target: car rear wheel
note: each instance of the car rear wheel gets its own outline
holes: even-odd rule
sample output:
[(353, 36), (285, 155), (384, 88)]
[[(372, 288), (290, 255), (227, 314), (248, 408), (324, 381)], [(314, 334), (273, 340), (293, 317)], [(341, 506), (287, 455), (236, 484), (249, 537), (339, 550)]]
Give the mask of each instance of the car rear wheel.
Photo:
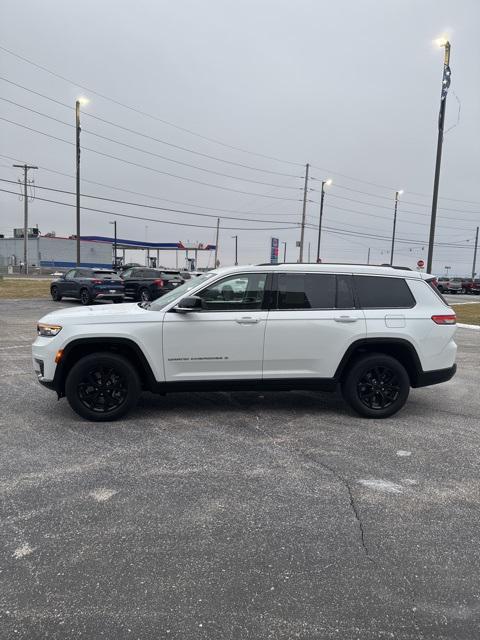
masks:
[(342, 391), (345, 399), (356, 412), (365, 417), (372, 418), (385, 418), (394, 414), (403, 407), (408, 397), (410, 388), (410, 380), (407, 372), (401, 363), (393, 357), (379, 353), (367, 355), (355, 361), (348, 372), (342, 384)]
[(62, 300), (62, 296), (59, 291), (57, 286), (52, 286), (51, 289), (51, 296), (54, 302), (55, 301), (60, 301)]
[(83, 288), (80, 292), (80, 300), (83, 305), (90, 305), (92, 302), (92, 298), (90, 293), (87, 288)]
[(139, 293), (139, 297), (140, 301), (145, 302), (151, 301), (152, 298), (150, 293), (148, 289), (146, 288), (142, 288)]
[(136, 405), (141, 391), (141, 385), (138, 373), (134, 366), (127, 360), (121, 356), (105, 352), (106, 353), (92, 354), (84, 357), (73, 366), (66, 379), (65, 392), (68, 401), (72, 409), (83, 418), (93, 421), (113, 421), (123, 416)]

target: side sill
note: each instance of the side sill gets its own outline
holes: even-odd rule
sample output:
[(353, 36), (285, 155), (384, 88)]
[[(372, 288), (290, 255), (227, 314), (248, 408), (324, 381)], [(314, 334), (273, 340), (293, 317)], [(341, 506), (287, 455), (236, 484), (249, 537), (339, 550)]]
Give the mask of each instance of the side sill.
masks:
[(337, 385), (337, 381), (332, 378), (299, 378), (297, 379), (259, 379), (237, 380), (213, 380), (191, 381), (157, 382), (150, 390), (154, 393), (162, 394), (178, 392), (197, 391), (197, 392), (214, 391), (252, 391), (307, 390), (334, 391)]

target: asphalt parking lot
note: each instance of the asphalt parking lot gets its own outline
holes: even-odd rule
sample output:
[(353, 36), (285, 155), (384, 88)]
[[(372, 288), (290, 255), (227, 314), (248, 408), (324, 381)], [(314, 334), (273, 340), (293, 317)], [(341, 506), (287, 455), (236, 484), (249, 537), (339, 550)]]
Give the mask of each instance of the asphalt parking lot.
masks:
[(385, 421), (367, 421), (351, 415), (338, 395), (308, 392), (179, 394), (163, 397), (144, 394), (136, 411), (123, 421), (103, 425), (84, 422), (62, 401), (38, 384), (31, 368), (30, 347), (38, 317), (60, 305), (46, 300), (0, 301), (1, 407), (0, 424), (1, 516), (0, 635), (2, 639), (233, 639), (441, 639), (474, 640), (480, 627), (480, 393), (480, 331), (458, 329), (458, 373), (451, 382), (413, 391), (403, 412)]

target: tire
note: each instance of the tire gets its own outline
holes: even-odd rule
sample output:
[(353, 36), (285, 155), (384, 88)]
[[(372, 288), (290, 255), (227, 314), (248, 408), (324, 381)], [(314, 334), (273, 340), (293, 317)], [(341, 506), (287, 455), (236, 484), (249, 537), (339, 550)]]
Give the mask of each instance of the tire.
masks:
[(51, 296), (53, 301), (57, 301), (58, 302), (62, 300), (62, 295), (60, 294), (57, 286), (52, 286), (51, 289)]
[(80, 301), (82, 305), (90, 305), (92, 302), (92, 298), (90, 293), (88, 289), (84, 288), (80, 290)]
[(148, 288), (143, 288), (139, 290), (138, 299), (143, 302), (147, 302), (152, 300), (152, 297)]
[(107, 352), (88, 355), (79, 360), (68, 373), (65, 386), (65, 394), (72, 409), (81, 417), (91, 421), (102, 422), (116, 420), (128, 413), (136, 404), (141, 392), (141, 384), (137, 370), (128, 360), (121, 356)]
[(410, 389), (410, 380), (407, 372), (401, 363), (393, 357), (379, 353), (374, 353), (353, 361), (342, 384), (343, 396), (353, 410), (365, 418), (385, 418), (394, 414), (403, 407), (408, 397)]

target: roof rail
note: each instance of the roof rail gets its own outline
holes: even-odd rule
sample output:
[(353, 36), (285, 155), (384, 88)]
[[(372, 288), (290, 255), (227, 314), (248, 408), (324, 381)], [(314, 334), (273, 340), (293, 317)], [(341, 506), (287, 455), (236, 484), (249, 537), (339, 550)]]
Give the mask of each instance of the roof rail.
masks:
[[(411, 271), (411, 268), (399, 265), (381, 264), (354, 263), (342, 262), (323, 262), (321, 263), (304, 263), (302, 264), (308, 265), (312, 264), (317, 265), (317, 264), (324, 265), (338, 265), (361, 266), (382, 267), (386, 267), (394, 269)], [(275, 264), (269, 263), (259, 263), (254, 266), (269, 266), (290, 265), (288, 264), (296, 265), (302, 263), (295, 262), (280, 262)]]

